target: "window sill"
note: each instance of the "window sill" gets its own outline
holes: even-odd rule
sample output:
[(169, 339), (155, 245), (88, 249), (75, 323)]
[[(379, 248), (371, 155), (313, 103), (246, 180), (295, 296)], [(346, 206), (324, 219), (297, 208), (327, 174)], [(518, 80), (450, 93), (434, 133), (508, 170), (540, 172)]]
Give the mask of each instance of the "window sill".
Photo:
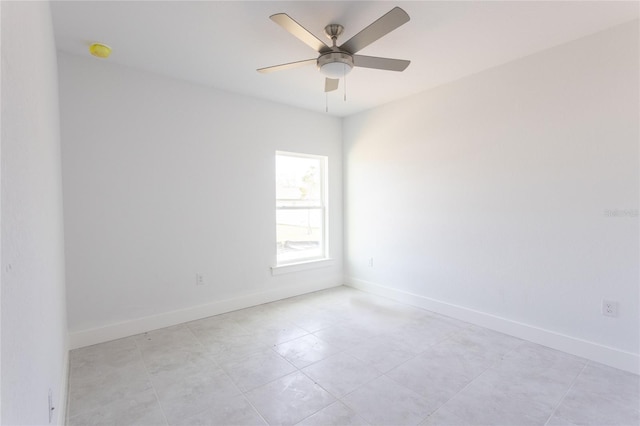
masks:
[(316, 260), (289, 264), (271, 267), (271, 272), (273, 276), (278, 275), (289, 273), (304, 271), (314, 269), (328, 267), (333, 266), (335, 263), (334, 259), (320, 259)]

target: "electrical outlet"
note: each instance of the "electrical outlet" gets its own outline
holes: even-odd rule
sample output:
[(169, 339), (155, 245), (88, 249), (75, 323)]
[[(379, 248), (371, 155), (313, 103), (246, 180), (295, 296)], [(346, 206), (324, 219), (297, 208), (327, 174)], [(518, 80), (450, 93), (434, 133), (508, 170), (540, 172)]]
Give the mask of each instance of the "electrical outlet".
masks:
[(607, 300), (603, 300), (602, 303), (602, 313), (604, 316), (617, 317), (618, 315), (618, 302), (614, 301)]
[(196, 276), (196, 284), (197, 286), (204, 285), (205, 283), (203, 274), (199, 273), (197, 273)]

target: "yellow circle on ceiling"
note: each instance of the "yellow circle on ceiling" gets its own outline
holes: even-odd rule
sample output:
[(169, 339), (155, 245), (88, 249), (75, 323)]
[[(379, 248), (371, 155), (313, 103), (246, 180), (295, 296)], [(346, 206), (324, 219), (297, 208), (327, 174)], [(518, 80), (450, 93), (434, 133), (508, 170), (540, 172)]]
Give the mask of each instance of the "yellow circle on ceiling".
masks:
[(111, 53), (112, 49), (108, 46), (104, 44), (100, 43), (94, 43), (90, 45), (89, 50), (92, 55), (101, 58), (108, 58)]

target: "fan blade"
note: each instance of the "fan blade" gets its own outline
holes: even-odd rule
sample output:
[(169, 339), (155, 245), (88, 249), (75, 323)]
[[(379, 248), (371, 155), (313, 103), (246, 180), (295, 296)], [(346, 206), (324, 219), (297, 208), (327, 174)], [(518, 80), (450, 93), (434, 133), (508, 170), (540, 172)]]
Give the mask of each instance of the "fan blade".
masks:
[(403, 71), (407, 68), (410, 63), (410, 60), (404, 60), (357, 55), (353, 55), (354, 66), (361, 67), (385, 70), (394, 71)]
[(318, 52), (323, 53), (331, 51), (331, 48), (318, 38), (299, 24), (285, 13), (279, 13), (270, 16), (270, 19), (282, 27), (297, 38)]
[(318, 59), (310, 59), (289, 63), (272, 66), (259, 69), (256, 70), (261, 73), (266, 73), (283, 70), (295, 68), (316, 63)]
[(339, 83), (339, 79), (335, 79), (327, 78), (325, 80), (325, 92), (329, 92), (337, 90), (338, 88)]
[(396, 7), (361, 31), (339, 47), (339, 48), (353, 54), (359, 51), (370, 44), (399, 27), (410, 20), (409, 16), (402, 8)]

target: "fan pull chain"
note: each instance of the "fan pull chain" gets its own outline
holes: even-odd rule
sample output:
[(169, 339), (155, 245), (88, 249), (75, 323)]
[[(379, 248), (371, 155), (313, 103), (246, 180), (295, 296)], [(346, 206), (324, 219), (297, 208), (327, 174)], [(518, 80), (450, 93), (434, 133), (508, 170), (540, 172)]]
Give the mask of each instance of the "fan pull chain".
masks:
[(328, 113), (328, 92), (325, 92), (325, 112)]

